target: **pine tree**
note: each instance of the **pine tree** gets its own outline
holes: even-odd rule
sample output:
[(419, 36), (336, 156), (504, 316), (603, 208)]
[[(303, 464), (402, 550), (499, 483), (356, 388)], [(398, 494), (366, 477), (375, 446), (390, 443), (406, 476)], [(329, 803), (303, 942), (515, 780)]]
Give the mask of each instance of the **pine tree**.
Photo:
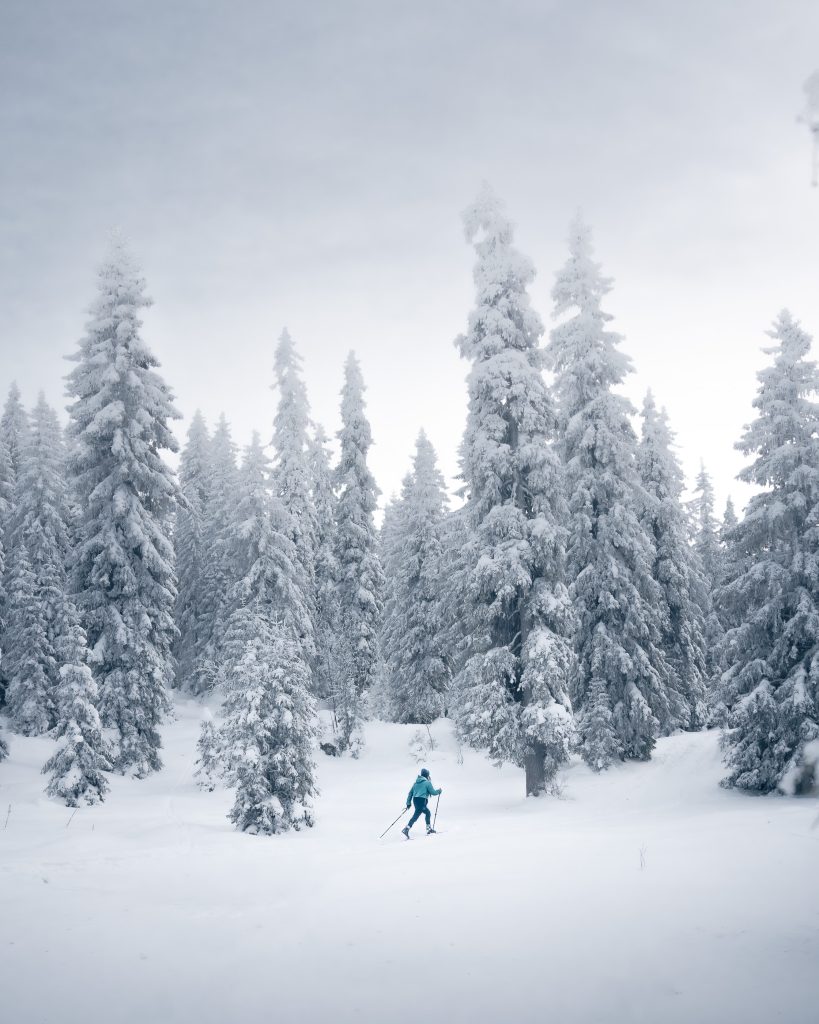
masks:
[(8, 447), (5, 441), (0, 437), (0, 530), (4, 530), (12, 512), (14, 496), (14, 472)]
[[(732, 692), (733, 684), (730, 673), (724, 677), (725, 670), (735, 661), (730, 647), (737, 638), (736, 628), (741, 625), (743, 610), (732, 605), (732, 585), (740, 578), (749, 564), (748, 558), (744, 560), (736, 539), (738, 522), (732, 499), (728, 497), (723, 520), (719, 533), (720, 549), (720, 577), (718, 585), (711, 596), (711, 620), (710, 635), (716, 638), (716, 648), (709, 653), (708, 663), (713, 679), (710, 691), (709, 725), (723, 727), (727, 725), (729, 704), (733, 704), (736, 694)], [(718, 630), (713, 624), (713, 618), (720, 624)]]
[[(397, 624), (396, 619), (396, 583), (401, 562), (401, 551), (406, 539), (402, 521), (403, 501), (394, 492), (385, 504), (381, 526), (378, 532), (378, 556), (384, 579), (378, 643), (378, 663), (373, 684), (367, 696), (367, 712), (369, 716), (384, 721), (395, 721), (395, 710), (392, 701), (389, 664), (391, 651), (396, 641)], [(403, 480), (403, 491), (410, 486), (411, 477), (410, 473)]]
[[(227, 598), (231, 616), (238, 610), (252, 606), (272, 620), (279, 620), (297, 642), (302, 658), (307, 665), (308, 654), (303, 645), (303, 639), (310, 631), (309, 609), (304, 600), (305, 582), (295, 546), (289, 534), (290, 521), (279, 500), (271, 491), (271, 468), (260, 442), (258, 434), (254, 433), (239, 473), (236, 501), (236, 532), (230, 552), (231, 573), (236, 580)], [(223, 642), (222, 661), (229, 660), (227, 637)]]
[[(7, 643), (6, 626), (8, 611), (6, 593), (6, 550), (8, 526), (13, 506), (13, 472), (7, 446), (0, 438), (0, 709), (4, 705), (7, 682), (4, 654)], [(0, 761), (4, 755), (0, 748)]]
[(758, 374), (759, 388), (753, 404), (758, 414), (736, 446), (754, 460), (739, 474), (741, 479), (757, 488), (733, 533), (742, 571), (723, 587), (722, 599), (734, 610), (740, 623), (729, 631), (726, 647), (728, 666), (723, 681), (730, 712), (726, 743), (728, 773), (724, 785), (765, 792), (778, 788), (787, 793), (806, 791), (819, 780), (819, 532), (819, 406), (813, 397), (819, 389), (819, 370), (808, 357), (812, 340), (787, 311), (781, 312), (769, 334), (775, 344), (765, 349), (773, 361)]
[(57, 725), (53, 735), (58, 741), (58, 748), (42, 769), (50, 776), (46, 791), (51, 796), (60, 799), (71, 807), (102, 802), (109, 787), (104, 772), (112, 771), (111, 752), (104, 738), (97, 708), (98, 692), (87, 659), (86, 641), (73, 605), (67, 597), (62, 610), (63, 633), (56, 650), (60, 667), (60, 680), (56, 691)]
[(336, 560), (334, 537), (336, 500), (326, 434), (321, 426), (316, 423), (309, 444), (309, 459), (311, 482), (311, 495), (315, 516), (314, 555), (315, 607), (315, 637), (316, 655), (313, 674), (313, 692), (320, 697), (328, 697), (332, 692), (335, 673), (335, 649), (338, 625), (337, 593), (338, 565)]
[(210, 444), (207, 475), (208, 485), (207, 515), (203, 528), (203, 542), (204, 562), (200, 583), (200, 608), (202, 641), (189, 682), (191, 692), (199, 694), (209, 692), (217, 684), (221, 645), (230, 611), (229, 598), (237, 579), (235, 567), (232, 562), (237, 526), (236, 512), (237, 492), (239, 484), (235, 445), (232, 439), (229, 425), (223, 414), (219, 419)]
[(669, 725), (672, 715), (668, 694), (669, 668), (662, 649), (662, 592), (652, 575), (655, 557), (652, 541), (637, 516), (647, 502), (636, 468), (636, 439), (630, 422), (635, 410), (626, 398), (614, 391), (632, 369), (629, 358), (618, 349), (619, 336), (605, 327), (612, 317), (602, 310), (602, 300), (612, 287), (593, 258), (590, 232), (578, 217), (571, 225), (568, 260), (558, 275), (552, 291), (556, 317), (572, 314), (552, 330), (548, 354), (559, 397), (563, 449), (570, 502), (568, 569), (572, 595), (579, 622), (577, 645), (578, 662), (571, 693), (579, 718), (583, 757), (595, 768), (603, 768), (614, 759), (648, 759), (661, 729)]
[(707, 654), (706, 672), (710, 680), (718, 679), (720, 672), (720, 655), (724, 642), (724, 627), (714, 602), (714, 595), (721, 582), (723, 554), (720, 541), (718, 522), (714, 510), (715, 500), (711, 478), (702, 462), (695, 483), (694, 496), (689, 505), (694, 549), (698, 557), (705, 584), (705, 589), (702, 598), (702, 607), (705, 620), (705, 637)]
[(115, 243), (99, 274), (99, 291), (67, 385), (73, 401), (70, 407), (71, 465), (75, 490), (84, 514), (74, 574), (79, 608), (88, 639), (92, 671), (99, 690), (102, 722), (118, 731), (117, 769), (132, 769), (139, 778), (161, 767), (159, 726), (169, 706), (166, 688), (172, 681), (173, 610), (176, 594), (173, 552), (168, 533), (177, 492), (174, 476), (162, 459), (161, 451), (178, 449), (168, 422), (177, 416), (170, 391), (156, 370), (158, 363), (140, 336), (140, 310), (149, 304), (142, 279), (121, 243)]
[[(469, 657), (470, 634), (469, 613), (471, 602), (466, 591), (471, 567), (468, 563), (470, 527), (468, 505), (464, 505), (446, 514), (440, 527), (442, 569), (441, 630), (454, 682), (459, 675)], [(453, 701), (457, 700), (457, 689), (453, 686), (450, 691), (450, 707), (454, 708)]]
[[(72, 541), (69, 531), (70, 514), (66, 490), (62, 431), (56, 416), (41, 394), (25, 433), (26, 441), (19, 464), (14, 510), (7, 523), (7, 533), (12, 549), (24, 547), (33, 577), (33, 585), (37, 600), (38, 614), (46, 641), (36, 652), (19, 649), (28, 641), (22, 632), (10, 631), (7, 637), (7, 651), (10, 661), (20, 663), (23, 659), (42, 658), (41, 667), (48, 681), (48, 714), (49, 728), (55, 724), (56, 705), (52, 697), (60, 681), (60, 665), (55, 656), (55, 650), (62, 637), (70, 631), (70, 622), (65, 621), (63, 613), (68, 586), (67, 569), (72, 552)], [(20, 615), (11, 607), (8, 611), (12, 617)]]
[(338, 435), (341, 447), (340, 461), (337, 470), (337, 490), (335, 542), (338, 571), (337, 594), (338, 604), (337, 677), (334, 683), (334, 702), (339, 731), (339, 746), (356, 755), (361, 743), (360, 726), (363, 714), (361, 700), (375, 680), (378, 662), (377, 638), (382, 607), (383, 574), (376, 548), (377, 540), (373, 517), (379, 492), (367, 464), (367, 455), (372, 442), (370, 425), (365, 414), (363, 381), (359, 365), (351, 352), (345, 365), (341, 407), (342, 426)]
[(561, 467), (554, 449), (555, 411), (542, 375), (541, 320), (530, 306), (527, 288), (535, 276), (531, 262), (513, 247), (513, 227), (496, 196), (486, 186), (464, 216), (467, 239), (473, 242), (477, 256), (475, 268), (476, 304), (469, 317), (468, 332), (456, 340), (462, 355), (470, 361), (468, 419), (461, 450), (461, 465), (468, 495), (469, 536), (466, 548), (465, 599), (471, 637), (469, 655), (457, 679), (459, 729), (470, 744), (488, 748), (491, 758), (524, 766), (527, 795), (538, 795), (550, 787), (559, 767), (568, 759), (573, 730), (568, 685), (573, 659), (570, 638), (573, 614), (563, 581), (566, 513)]
[(276, 389), (278, 393), (278, 405), (275, 417), (273, 442), (275, 454), (272, 476), (273, 491), (286, 515), (286, 532), (293, 544), (303, 586), (301, 602), (307, 610), (306, 631), (299, 639), (299, 647), (312, 673), (316, 659), (315, 639), (317, 612), (315, 600), (315, 555), (317, 524), (311, 489), (311, 468), (308, 447), (309, 406), (301, 369), (301, 359), (288, 332), (285, 328), (281, 335), (275, 353)]
[(694, 497), (689, 505), (691, 512), (694, 537), (694, 547), (699, 557), (710, 592), (718, 585), (720, 574), (720, 547), (718, 523), (714, 511), (715, 501), (712, 480), (702, 462), (695, 482)]
[(8, 453), (11, 464), (11, 484), (13, 488), (21, 466), (24, 451), (28, 442), (28, 417), (21, 400), (21, 394), (16, 382), (13, 382), (9, 390), (3, 413), (0, 419), (0, 442), (5, 448)]
[(9, 680), (6, 695), (7, 711), (11, 725), (19, 733), (29, 736), (39, 735), (48, 731), (56, 720), (53, 680), (57, 672), (57, 659), (47, 633), (48, 625), (37, 590), (37, 579), (32, 569), (25, 543), (21, 542), (15, 546), (10, 563), (7, 583), (8, 605), (7, 635), (10, 641), (8, 653), (5, 660)]
[(214, 722), (210, 711), (206, 708), (204, 712), (197, 747), (196, 769), (194, 773), (198, 786), (208, 791), (213, 791), (216, 787), (217, 781), (222, 772), (222, 743), (221, 734)]
[(688, 541), (686, 520), (681, 500), (683, 485), (682, 471), (672, 449), (673, 441), (665, 410), (658, 411), (650, 391), (646, 397), (642, 412), (642, 436), (638, 451), (638, 467), (643, 488), (649, 499), (641, 515), (641, 523), (653, 540), (654, 552), (653, 576), (661, 588), (663, 603), (663, 643), (665, 654), (673, 673), (669, 691), (672, 707), (671, 727), (700, 729), (707, 718), (705, 624), (702, 609), (702, 596), (707, 586)]
[(178, 583), (175, 616), (178, 634), (174, 649), (177, 665), (176, 684), (195, 693), (200, 691), (197, 670), (204, 660), (206, 644), (209, 638), (208, 601), (204, 592), (204, 582), (209, 556), (205, 546), (205, 535), (208, 522), (210, 490), (210, 440), (204, 419), (197, 409), (189, 427), (186, 445), (181, 457), (179, 473), (181, 500), (175, 521), (174, 542)]
[(255, 603), (234, 611), (230, 621), (231, 649), (236, 655), (229, 664), (222, 740), (231, 783), (236, 787), (236, 799), (229, 816), (239, 830), (257, 834), (271, 834), (313, 825), (312, 799), (316, 794), (313, 746), (316, 734), (314, 702), (309, 692), (310, 674), (290, 628), (271, 618)]
[(405, 481), (402, 498), (382, 527), (382, 557), (387, 585), (381, 649), (385, 664), (387, 693), (391, 720), (401, 722), (429, 723), (444, 713), (451, 675), (442, 614), (443, 586), (443, 554), (440, 533), (447, 501), (443, 477), (438, 469), (435, 451), (422, 430), (416, 442), (413, 471)]
[(720, 539), (724, 547), (729, 534), (738, 524), (738, 520), (734, 506), (733, 499), (729, 496), (726, 501), (726, 505), (724, 514), (722, 527), (720, 533)]

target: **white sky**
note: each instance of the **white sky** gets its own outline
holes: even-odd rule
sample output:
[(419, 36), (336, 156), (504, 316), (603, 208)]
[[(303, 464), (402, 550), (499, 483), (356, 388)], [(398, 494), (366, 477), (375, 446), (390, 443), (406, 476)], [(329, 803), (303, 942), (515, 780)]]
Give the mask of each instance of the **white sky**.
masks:
[(400, 487), (419, 426), (424, 425), (452, 478), (465, 414), (465, 371), (452, 343), (472, 304), (472, 252), (463, 239), (459, 213), (486, 178), (504, 198), (518, 226), (517, 244), (538, 266), (533, 302), (549, 323), (549, 292), (571, 214), (579, 205), (595, 230), (598, 256), (616, 284), (608, 305), (637, 369), (627, 388), (637, 405), (648, 385), (669, 411), (689, 477), (703, 456), (715, 479), (720, 507), (728, 491), (745, 498), (733, 477), (744, 460), (732, 447), (749, 417), (768, 323), (787, 304), (811, 333), (819, 333), (819, 190), (810, 189), (808, 131), (796, 122), (803, 80), (819, 65), (819, 3), (813, 0), (567, 2), (470, 0), (257, 2), (3, 0), (0, 14), (0, 390), (16, 377), (29, 404), (40, 388), (62, 409), (63, 356), (81, 335), (108, 229), (122, 227), (143, 264), (154, 302), (144, 328), (187, 419), (198, 405), (211, 421), (224, 409), (240, 443), (273, 430), (272, 349), (283, 324), (288, 326), (304, 358), (314, 417), (335, 431), (343, 358), (354, 347), (363, 364), (375, 441), (371, 464), (385, 496)]

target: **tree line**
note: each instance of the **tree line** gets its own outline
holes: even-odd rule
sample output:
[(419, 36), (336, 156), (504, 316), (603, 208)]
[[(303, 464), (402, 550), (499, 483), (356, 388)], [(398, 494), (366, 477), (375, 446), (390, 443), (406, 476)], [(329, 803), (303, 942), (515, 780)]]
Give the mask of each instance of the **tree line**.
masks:
[(196, 412), (175, 475), (164, 454), (176, 451), (174, 398), (141, 334), (146, 284), (125, 246), (115, 242), (99, 273), (97, 296), (67, 379), (68, 428), (41, 397), (29, 412), (12, 385), (0, 423), (0, 682), (7, 725), (22, 735), (52, 734), (59, 742), (45, 767), (48, 793), (70, 804), (103, 800), (110, 771), (144, 775), (160, 769), (160, 727), (170, 708), (170, 689), (222, 698), (218, 719), (205, 718), (198, 746), (200, 782), (235, 788), (231, 818), (241, 830), (269, 833), (313, 824), (319, 703), (331, 712), (333, 752), (358, 757), (366, 717), (424, 724), (448, 714), (465, 742), (524, 770), (527, 795), (546, 793), (574, 750), (596, 771), (622, 760), (647, 760), (660, 735), (721, 726), (729, 787), (797, 793), (816, 785), (819, 760), (819, 442), (816, 364), (809, 358), (811, 339), (786, 310), (773, 323), (751, 421), (737, 445), (749, 460), (741, 476), (755, 491), (739, 520), (730, 502), (719, 523), (710, 478), (702, 468), (689, 503), (668, 417), (649, 392), (639, 415), (619, 389), (633, 368), (603, 306), (612, 284), (594, 258), (590, 231), (578, 217), (570, 226), (567, 257), (552, 286), (554, 326), (548, 334), (528, 295), (535, 267), (515, 246), (513, 226), (498, 198), (486, 187), (463, 217), (475, 254), (475, 302), (457, 346), (468, 367), (468, 408), (460, 455), (463, 501), (453, 510), (430, 438), (422, 430), (402, 490), (387, 503), (380, 531), (374, 521), (379, 492), (367, 462), (372, 438), (360, 365), (352, 352), (344, 363), (340, 428), (334, 447), (311, 415), (300, 356), (286, 329), (275, 347), (272, 446), (256, 434), (239, 454), (224, 416), (211, 428)]

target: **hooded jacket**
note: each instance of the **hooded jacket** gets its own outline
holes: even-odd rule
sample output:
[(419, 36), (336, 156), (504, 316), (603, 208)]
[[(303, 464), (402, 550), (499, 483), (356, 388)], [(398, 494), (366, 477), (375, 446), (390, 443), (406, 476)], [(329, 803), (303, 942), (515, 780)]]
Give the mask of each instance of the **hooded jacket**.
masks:
[(426, 799), (431, 796), (435, 796), (440, 795), (442, 789), (435, 789), (428, 778), (419, 775), (410, 790), (407, 799), (407, 806), (409, 807), (413, 799)]

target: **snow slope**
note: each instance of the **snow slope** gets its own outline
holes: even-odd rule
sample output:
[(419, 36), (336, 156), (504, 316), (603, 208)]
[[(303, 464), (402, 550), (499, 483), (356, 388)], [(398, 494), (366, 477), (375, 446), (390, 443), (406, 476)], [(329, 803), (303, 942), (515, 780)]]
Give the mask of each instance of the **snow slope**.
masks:
[(52, 746), (48, 740), (10, 737), (11, 757), (0, 766), (0, 1019), (17, 1024), (232, 1022), (493, 1022), (541, 1023), (808, 1022), (819, 1020), (819, 830), (817, 801), (750, 797), (718, 789), (720, 768), (716, 734), (682, 735), (661, 741), (651, 764), (622, 766), (596, 778), (578, 763), (565, 772), (563, 798), (525, 802), (521, 772), (495, 769), (473, 751), (459, 753), (448, 722), (431, 727), (438, 746), (428, 759), (435, 784), (444, 786), (437, 836), (426, 838), (419, 824), (410, 843), (395, 828), (382, 842), (376, 837), (400, 810), (417, 766), (408, 749), (414, 727), (371, 723), (361, 760), (320, 758), (318, 825), (310, 831), (267, 839), (236, 834), (225, 817), (231, 795), (200, 792), (191, 780), (200, 706), (183, 700), (165, 731), (165, 771), (145, 781), (115, 778), (105, 806), (72, 812), (44, 798), (39, 768)]

